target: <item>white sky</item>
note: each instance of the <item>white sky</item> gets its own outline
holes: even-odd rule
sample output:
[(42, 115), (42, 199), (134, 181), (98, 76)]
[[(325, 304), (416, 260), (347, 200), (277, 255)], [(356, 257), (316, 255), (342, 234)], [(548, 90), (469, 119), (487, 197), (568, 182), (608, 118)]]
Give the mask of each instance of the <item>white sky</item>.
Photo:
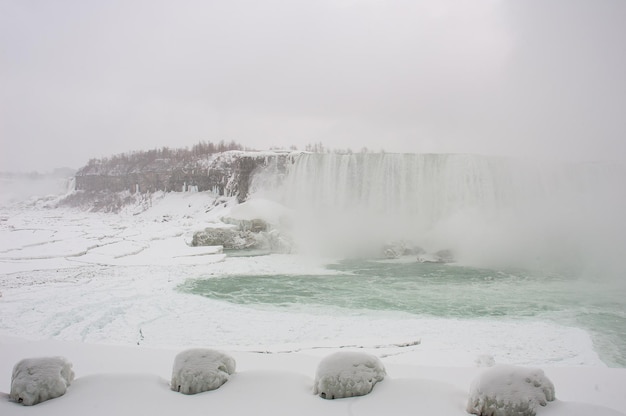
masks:
[(81, 167), (90, 158), (162, 146), (183, 147), (202, 141), (234, 140), (252, 148), (297, 145), (320, 141), (329, 147), (418, 152), (463, 152), (577, 159), (614, 159), (626, 156), (626, 2), (622, 0), (310, 0), (165, 1), (161, 0), (0, 0), (0, 170), (43, 171), (62, 166)]

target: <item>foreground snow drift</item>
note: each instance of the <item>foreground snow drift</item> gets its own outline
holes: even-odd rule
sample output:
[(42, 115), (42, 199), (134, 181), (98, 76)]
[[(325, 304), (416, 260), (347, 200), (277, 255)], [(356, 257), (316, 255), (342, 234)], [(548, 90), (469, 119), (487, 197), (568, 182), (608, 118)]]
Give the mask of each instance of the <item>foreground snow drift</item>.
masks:
[(10, 396), (12, 400), (27, 406), (34, 405), (47, 400), (59, 397), (66, 393), (67, 388), (74, 379), (74, 373), (72, 369), (72, 364), (62, 357), (43, 357), (37, 358), (23, 359), (15, 365), (12, 375)]

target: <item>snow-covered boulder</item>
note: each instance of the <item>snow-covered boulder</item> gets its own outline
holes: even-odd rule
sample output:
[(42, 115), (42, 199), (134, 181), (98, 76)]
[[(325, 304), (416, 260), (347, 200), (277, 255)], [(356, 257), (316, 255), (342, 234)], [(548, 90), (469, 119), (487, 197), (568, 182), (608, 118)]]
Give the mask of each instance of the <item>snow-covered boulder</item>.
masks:
[(260, 240), (257, 235), (249, 231), (243, 231), (230, 227), (216, 227), (214, 228), (207, 228), (201, 231), (195, 232), (191, 243), (192, 246), (221, 246), (225, 249), (241, 250), (244, 249), (255, 248), (261, 244)]
[(388, 259), (396, 259), (401, 257), (404, 253), (404, 248), (400, 246), (389, 244), (390, 245), (385, 245), (383, 248), (383, 256)]
[(186, 394), (194, 394), (206, 391), (215, 390), (229, 380), (230, 375), (235, 372), (236, 364), (235, 360), (230, 356), (222, 352), (209, 349), (190, 349), (179, 353), (176, 357), (174, 363), (171, 381), (171, 389)]
[(555, 392), (553, 384), (544, 374), (541, 369), (499, 365), (491, 368), (483, 373), (472, 383), (466, 412), (482, 416), (535, 416), (538, 406), (546, 406), (547, 402), (555, 400)]
[(365, 395), (371, 392), (375, 384), (383, 380), (386, 374), (386, 371), (381, 361), (376, 357), (367, 353), (342, 351), (329, 355), (320, 362), (318, 366), (314, 382), (314, 393), (325, 399), (334, 399)]
[(383, 257), (390, 259), (396, 259), (406, 255), (420, 255), (426, 252), (420, 247), (409, 241), (401, 240), (385, 243), (382, 248), (382, 253)]
[(14, 366), (12, 374), (11, 385), (10, 398), (15, 401), (24, 405), (34, 405), (44, 401), (62, 396), (66, 392), (67, 388), (74, 379), (74, 373), (72, 369), (72, 364), (63, 357), (42, 357), (36, 358), (23, 359)]
[(422, 263), (451, 263), (455, 261), (454, 255), (451, 250), (440, 250), (434, 253), (427, 253), (425, 252), (418, 254), (417, 260)]

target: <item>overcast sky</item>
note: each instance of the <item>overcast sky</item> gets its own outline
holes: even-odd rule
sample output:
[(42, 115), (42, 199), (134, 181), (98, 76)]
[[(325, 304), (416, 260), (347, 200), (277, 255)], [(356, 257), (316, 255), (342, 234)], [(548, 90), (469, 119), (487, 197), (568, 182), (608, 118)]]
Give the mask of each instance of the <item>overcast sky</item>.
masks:
[(234, 140), (253, 148), (295, 145), (302, 149), (308, 143), (321, 141), (329, 147), (414, 152), (454, 152), (582, 159), (624, 158), (626, 154), (626, 1), (622, 0), (397, 0), (223, 0), (142, 0), (0, 0), (0, 170), (45, 171), (59, 166), (80, 167), (92, 157), (165, 146), (182, 147), (205, 141)]

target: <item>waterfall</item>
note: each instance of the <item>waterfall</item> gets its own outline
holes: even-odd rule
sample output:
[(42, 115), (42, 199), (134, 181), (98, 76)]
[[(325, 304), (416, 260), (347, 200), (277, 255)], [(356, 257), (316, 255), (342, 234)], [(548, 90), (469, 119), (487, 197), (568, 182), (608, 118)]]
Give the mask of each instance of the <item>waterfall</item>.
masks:
[(458, 208), (481, 205), (485, 209), (492, 209), (498, 205), (506, 189), (501, 182), (508, 180), (495, 174), (496, 166), (489, 161), (452, 155), (378, 154), (337, 155), (333, 154), (305, 154), (298, 159), (286, 178), (284, 190), (284, 199), (287, 205), (302, 209), (311, 208), (317, 210), (332, 209), (346, 211), (357, 209), (381, 215), (411, 215), (424, 221), (431, 222), (448, 215)]
[(475, 258), (482, 253), (496, 253), (501, 256), (505, 246), (508, 251), (525, 251), (528, 257), (544, 257), (549, 253), (567, 251), (569, 257), (577, 257), (595, 230), (613, 228), (623, 230), (625, 221), (621, 218), (626, 199), (624, 190), (626, 179), (624, 165), (596, 163), (552, 163), (515, 160), (511, 158), (456, 154), (314, 154), (304, 153), (293, 159), (280, 186), (258, 192), (294, 209), (296, 231), (302, 245), (316, 244), (334, 250), (370, 243), (374, 245), (400, 239), (409, 240), (432, 249), (452, 248)]

